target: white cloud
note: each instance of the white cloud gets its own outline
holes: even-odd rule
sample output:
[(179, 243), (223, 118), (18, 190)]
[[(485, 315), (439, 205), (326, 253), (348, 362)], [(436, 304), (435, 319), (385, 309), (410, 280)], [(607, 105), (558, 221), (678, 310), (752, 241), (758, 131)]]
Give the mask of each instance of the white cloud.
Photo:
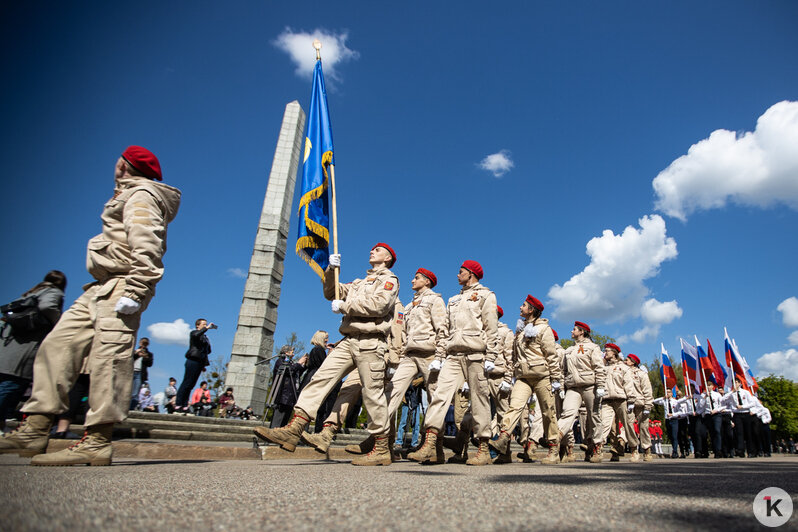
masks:
[(675, 160), (653, 180), (652, 184), (657, 196), (656, 208), (668, 215), (685, 221), (689, 214), (698, 210), (724, 207), (729, 202), (741, 205), (765, 207), (781, 203), (798, 210), (798, 108), (798, 102), (783, 101), (772, 106), (758, 119), (755, 131), (738, 134), (721, 128), (711, 133), (709, 137), (691, 146), (687, 154)]
[(652, 298), (644, 302), (641, 309), (641, 316), (647, 323), (659, 325), (669, 323), (682, 316), (683, 312), (675, 300), (664, 302), (660, 302)]
[(798, 331), (793, 331), (788, 337), (788, 342), (792, 345), (798, 345)]
[(302, 78), (311, 78), (316, 60), (316, 53), (312, 43), (317, 38), (322, 44), (321, 54), (325, 75), (336, 80), (341, 80), (336, 68), (338, 64), (351, 60), (356, 60), (359, 56), (358, 52), (347, 47), (348, 32), (337, 33), (318, 28), (311, 32), (296, 32), (287, 26), (284, 31), (272, 42), (275, 46), (287, 53), (296, 67), (295, 73)]
[(656, 339), (659, 335), (660, 325), (647, 325), (636, 331), (630, 335), (623, 335), (619, 337), (617, 341), (622, 345), (629, 342), (641, 344), (647, 341)]
[(479, 163), (479, 167), (492, 173), (495, 177), (499, 178), (509, 171), (514, 167), (510, 152), (507, 150), (502, 150), (498, 152), (487, 156)]
[(798, 350), (791, 348), (785, 351), (778, 351), (765, 354), (758, 359), (756, 365), (757, 369), (757, 373), (760, 378), (765, 377), (769, 374), (780, 375), (785, 377), (794, 381), (798, 380)]
[(229, 276), (242, 279), (246, 279), (248, 275), (246, 271), (245, 271), (240, 268), (229, 268), (228, 267), (227, 272)]
[[(566, 319), (619, 321), (640, 315), (649, 290), (644, 284), (644, 280), (656, 276), (662, 262), (673, 259), (678, 255), (675, 239), (667, 237), (665, 221), (659, 215), (650, 215), (639, 219), (640, 230), (628, 225), (622, 234), (616, 235), (610, 230), (605, 230), (601, 236), (591, 239), (586, 246), (586, 252), (591, 258), (590, 264), (581, 272), (562, 285), (556, 284), (549, 289), (548, 297), (554, 301), (555, 309), (554, 316)], [(679, 307), (674, 302), (660, 303), (652, 299), (650, 316), (659, 318), (674, 312)]]
[(793, 296), (784, 300), (777, 306), (777, 310), (781, 312), (783, 324), (787, 327), (798, 327), (798, 298)]
[(182, 319), (178, 319), (173, 322), (159, 322), (148, 326), (147, 329), (151, 339), (155, 342), (163, 344), (170, 344), (187, 346), (189, 342), (190, 326)]

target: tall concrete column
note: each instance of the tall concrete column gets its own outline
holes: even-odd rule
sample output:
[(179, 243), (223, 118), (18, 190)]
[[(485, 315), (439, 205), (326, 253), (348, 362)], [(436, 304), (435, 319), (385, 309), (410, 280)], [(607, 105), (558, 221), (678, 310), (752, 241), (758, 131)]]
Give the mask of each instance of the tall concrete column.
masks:
[(263, 413), (270, 373), (269, 363), (256, 366), (258, 362), (273, 355), (273, 336), (276, 326), (284, 261), (290, 224), (292, 201), (302, 145), (305, 120), (305, 114), (297, 101), (287, 104), (275, 152), (250, 264), (232, 350), (231, 360), (227, 368), (226, 386), (233, 387), (237, 404), (243, 407), (250, 405), (259, 416)]

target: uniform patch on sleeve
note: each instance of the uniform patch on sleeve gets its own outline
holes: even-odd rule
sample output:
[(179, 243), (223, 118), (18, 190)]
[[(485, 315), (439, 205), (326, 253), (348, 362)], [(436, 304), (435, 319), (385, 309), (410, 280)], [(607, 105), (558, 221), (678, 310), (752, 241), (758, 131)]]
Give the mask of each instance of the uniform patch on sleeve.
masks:
[(388, 281), (387, 281), (384, 286), (384, 289), (387, 290), (391, 290), (393, 289), (394, 285), (392, 282)]
[(397, 312), (397, 317), (396, 322), (400, 324), (403, 323), (404, 319), (404, 313), (400, 312), (398, 314)]

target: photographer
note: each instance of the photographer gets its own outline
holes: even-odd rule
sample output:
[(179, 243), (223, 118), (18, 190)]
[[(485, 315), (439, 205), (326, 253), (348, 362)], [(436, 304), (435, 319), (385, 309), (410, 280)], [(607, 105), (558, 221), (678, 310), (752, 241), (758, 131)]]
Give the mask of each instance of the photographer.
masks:
[(62, 272), (54, 270), (47, 273), (43, 281), (24, 293), (20, 299), (34, 297), (37, 307), (25, 312), (34, 314), (28, 328), (16, 327), (4, 320), (0, 332), (0, 434), (4, 430), (6, 418), (16, 410), (17, 405), (33, 379), (33, 365), (40, 343), (58, 320), (62, 312), (66, 277)]
[[(299, 394), (297, 389), (299, 373), (302, 371), (307, 363), (308, 355), (303, 355), (297, 363), (291, 360), (294, 354), (294, 349), (288, 345), (284, 345), (280, 351), (280, 356), (275, 363), (272, 384), (280, 386), (276, 396), (274, 411), (270, 427), (277, 428), (284, 426), (288, 420), (291, 411), (296, 403)], [(277, 378), (282, 373), (282, 379)]]
[(186, 354), (185, 371), (183, 379), (177, 393), (175, 412), (189, 413), (188, 401), (191, 391), (202, 373), (209, 364), (209, 360), (208, 356), (211, 352), (211, 347), (210, 342), (206, 336), (206, 331), (218, 328), (213, 322), (209, 324), (205, 319), (201, 318), (196, 320), (195, 325), (195, 330), (190, 332), (190, 345)]

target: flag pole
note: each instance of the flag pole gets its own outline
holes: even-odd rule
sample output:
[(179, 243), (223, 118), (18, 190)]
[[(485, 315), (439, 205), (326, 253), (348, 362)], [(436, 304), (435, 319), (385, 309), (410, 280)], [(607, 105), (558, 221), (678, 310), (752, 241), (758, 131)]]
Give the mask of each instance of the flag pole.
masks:
[[(334, 166), (332, 163), (330, 166), (331, 192), (331, 210), (332, 218), (333, 240), (333, 253), (338, 254), (337, 216), (336, 194)], [(337, 266), (334, 270), (335, 298), (336, 300), (340, 299), (340, 289), (339, 274), (340, 270)], [(322, 47), (322, 43), (316, 38), (313, 42), (313, 47), (316, 52), (316, 60), (321, 61), (320, 51)]]

